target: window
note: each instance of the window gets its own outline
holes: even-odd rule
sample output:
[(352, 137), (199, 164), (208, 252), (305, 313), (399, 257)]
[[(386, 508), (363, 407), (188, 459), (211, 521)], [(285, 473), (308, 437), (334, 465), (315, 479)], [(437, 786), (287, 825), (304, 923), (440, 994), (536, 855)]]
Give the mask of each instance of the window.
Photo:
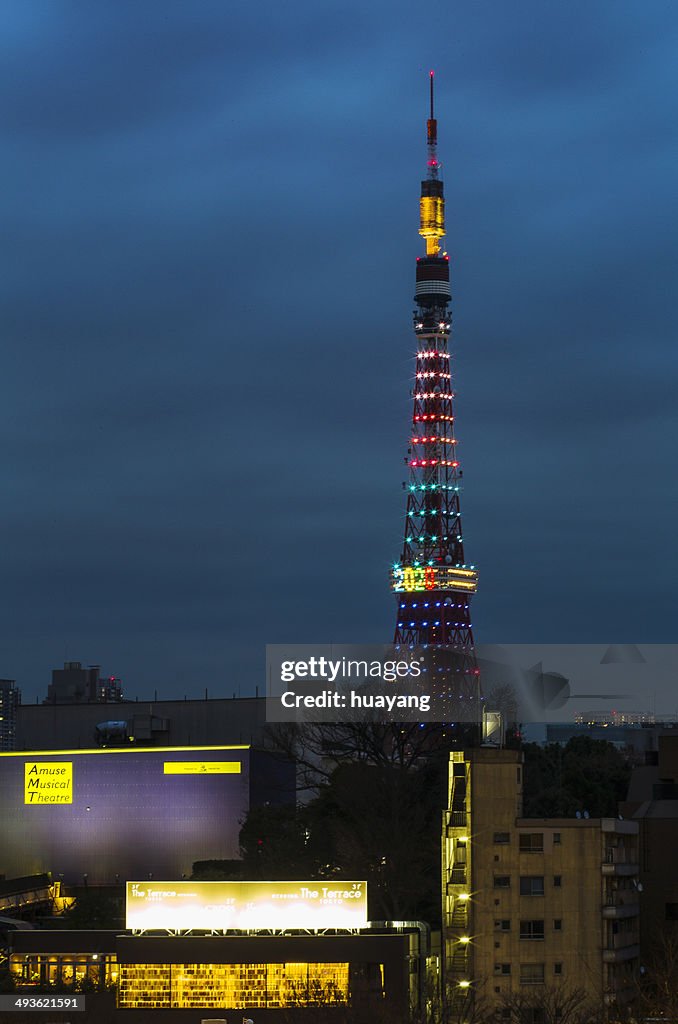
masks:
[(562, 876), (560, 875), (554, 875), (553, 878), (553, 883), (554, 887), (561, 887), (562, 885)]
[(554, 974), (557, 975), (562, 975), (563, 971), (563, 966), (562, 962), (558, 962), (554, 963)]
[(559, 832), (554, 832), (553, 835), (553, 844), (556, 845), (560, 845), (561, 843), (561, 833)]
[(520, 964), (520, 984), (543, 984), (545, 979), (545, 970), (543, 962), (536, 964)]
[(498, 876), (494, 875), (494, 888), (510, 888), (510, 876)]
[(500, 920), (495, 920), (493, 929), (506, 932), (510, 931), (511, 924), (510, 919), (502, 919)]
[(543, 852), (544, 847), (543, 840), (543, 833), (528, 833), (519, 835), (519, 848), (521, 852)]
[(520, 1018), (521, 1024), (544, 1024), (545, 1020), (544, 1007), (526, 1007), (520, 1011)]
[(526, 895), (530, 896), (539, 895), (544, 895), (544, 876), (520, 876), (520, 895)]
[(562, 931), (562, 919), (554, 919), (553, 923), (553, 927), (554, 931)]
[(495, 832), (493, 840), (494, 844), (503, 845), (508, 845), (510, 842), (510, 832)]
[(544, 920), (527, 920), (520, 922), (520, 938), (531, 940), (544, 940)]
[(494, 968), (495, 974), (510, 975), (511, 971), (511, 963), (495, 963)]

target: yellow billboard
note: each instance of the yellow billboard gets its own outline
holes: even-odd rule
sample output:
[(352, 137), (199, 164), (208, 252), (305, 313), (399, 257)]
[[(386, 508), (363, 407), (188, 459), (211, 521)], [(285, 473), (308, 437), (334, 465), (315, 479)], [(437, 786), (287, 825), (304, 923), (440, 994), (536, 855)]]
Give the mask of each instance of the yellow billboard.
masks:
[(202, 929), (206, 930), (360, 928), (367, 924), (367, 885), (366, 881), (250, 882), (205, 881), (155, 882), (127, 882), (126, 903), (126, 928), (147, 930), (162, 929)]
[(24, 771), (24, 803), (32, 805), (45, 804), (71, 804), (73, 800), (73, 762), (40, 762), (25, 762)]
[(185, 775), (241, 774), (241, 761), (165, 761), (164, 766), (164, 774)]
[(240, 775), (242, 768), (241, 761), (165, 761), (163, 765), (163, 771), (165, 775)]

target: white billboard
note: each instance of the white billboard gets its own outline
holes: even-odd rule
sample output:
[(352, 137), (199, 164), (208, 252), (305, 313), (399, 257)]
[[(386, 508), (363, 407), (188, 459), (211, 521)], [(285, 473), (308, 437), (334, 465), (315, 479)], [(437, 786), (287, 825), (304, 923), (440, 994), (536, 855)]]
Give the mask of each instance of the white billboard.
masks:
[(151, 882), (131, 881), (127, 883), (126, 904), (126, 928), (142, 930), (184, 930), (195, 929), (216, 930), (361, 928), (367, 924), (367, 885), (366, 881), (242, 882), (210, 881)]

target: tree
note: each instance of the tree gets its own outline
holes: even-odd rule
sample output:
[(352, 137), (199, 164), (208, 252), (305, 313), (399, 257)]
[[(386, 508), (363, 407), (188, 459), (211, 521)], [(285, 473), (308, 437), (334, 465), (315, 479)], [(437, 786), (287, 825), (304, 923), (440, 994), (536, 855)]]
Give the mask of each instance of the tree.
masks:
[(265, 743), (272, 750), (283, 754), (298, 765), (298, 790), (317, 792), (321, 786), (328, 783), (337, 768), (349, 762), (408, 770), (441, 749), (450, 749), (451, 727), (440, 725), (428, 725), (424, 727), (419, 723), (383, 723), (366, 720), (337, 723), (288, 723), (266, 726)]
[(330, 873), (332, 868), (327, 866), (333, 855), (325, 827), (318, 827), (318, 815), (313, 802), (297, 809), (293, 806), (268, 806), (252, 808), (244, 822), (240, 834), (240, 844), (242, 856), (242, 877), (253, 879), (284, 880), (292, 878), (303, 879), (314, 879)]
[(588, 992), (581, 987), (557, 986), (535, 986), (531, 991), (525, 990), (507, 995), (502, 1001), (502, 1020), (514, 1024), (597, 1024), (603, 1020), (604, 1015), (600, 1000), (593, 1000)]
[(124, 896), (114, 896), (86, 890), (80, 892), (77, 896), (74, 903), (59, 917), (61, 927), (71, 930), (88, 929), (114, 929), (124, 927)]
[(645, 969), (638, 983), (638, 991), (634, 1006), (637, 1017), (652, 1018), (662, 1018), (668, 1021), (678, 1021), (678, 937), (665, 931), (658, 939), (651, 953)]
[[(372, 746), (368, 751), (353, 737), (354, 753), (360, 749), (364, 754), (339, 763), (337, 749), (333, 767), (323, 766), (324, 781), (315, 778), (316, 796), (297, 809), (286, 807), (252, 808), (239, 834), (243, 858), (241, 877), (254, 879), (323, 878), (364, 879), (368, 881), (369, 913), (372, 920), (423, 919), (434, 923), (440, 919), (440, 830), (447, 783), (447, 752), (439, 752), (415, 760), (401, 747), (393, 759), (371, 733)], [(338, 743), (340, 734), (333, 733), (333, 741)]]
[(573, 817), (577, 811), (587, 811), (591, 817), (608, 817), (617, 815), (619, 802), (626, 797), (631, 768), (619, 751), (610, 743), (585, 736), (572, 738), (564, 747), (557, 744), (542, 745), (524, 744), (525, 765), (523, 799), (523, 812), (525, 817)]
[(212, 859), (193, 862), (191, 880), (207, 881), (240, 880), (244, 879), (243, 870), (243, 863), (241, 859)]
[(416, 768), (405, 770), (390, 766), (359, 763), (348, 763), (336, 769), (329, 782), (309, 808), (312, 815), (311, 829), (322, 828), (331, 843), (331, 861), (335, 871), (345, 878), (362, 878), (367, 879), (371, 918), (376, 920), (417, 919), (438, 922), (440, 915), (440, 832), (446, 780), (446, 759), (444, 770), (440, 758), (432, 758)]

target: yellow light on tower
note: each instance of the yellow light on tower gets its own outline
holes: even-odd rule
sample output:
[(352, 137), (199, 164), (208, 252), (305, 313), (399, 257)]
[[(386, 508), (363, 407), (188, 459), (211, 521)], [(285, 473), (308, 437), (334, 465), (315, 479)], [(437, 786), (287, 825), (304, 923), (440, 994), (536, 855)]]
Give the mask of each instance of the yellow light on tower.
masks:
[(444, 204), (444, 199), (442, 195), (422, 195), (420, 199), (420, 227), (419, 234), (426, 240), (426, 256), (437, 256), (441, 250), (440, 239), (445, 235)]

